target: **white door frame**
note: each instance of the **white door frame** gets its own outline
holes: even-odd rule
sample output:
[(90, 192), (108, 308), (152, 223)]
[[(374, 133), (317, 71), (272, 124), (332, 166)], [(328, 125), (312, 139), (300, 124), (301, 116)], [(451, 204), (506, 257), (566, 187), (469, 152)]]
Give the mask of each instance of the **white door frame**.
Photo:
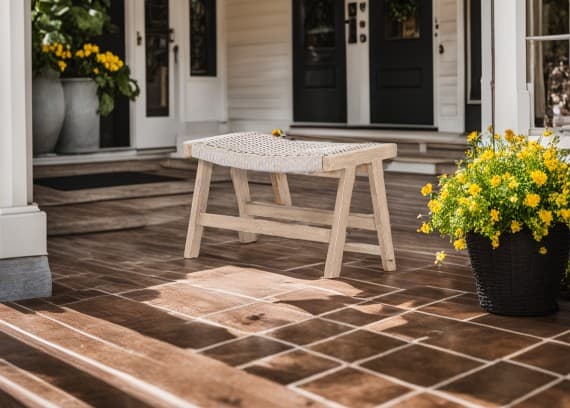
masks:
[[(126, 39), (127, 45), (126, 49), (127, 60), (131, 68), (133, 77), (137, 79), (142, 93), (131, 106), (130, 118), (131, 128), (131, 146), (137, 149), (146, 149), (170, 147), (175, 147), (179, 120), (179, 102), (178, 93), (180, 76), (178, 70), (179, 64), (175, 64), (174, 53), (170, 51), (169, 60), (169, 117), (146, 117), (146, 92), (145, 35), (145, 27), (144, 0), (125, 0), (126, 16)], [(180, 26), (179, 9), (180, 4), (179, 0), (169, 0), (170, 18), (170, 27), (174, 28), (175, 37), (182, 34), (183, 30)], [(137, 45), (137, 37), (139, 33), (142, 38), (142, 43)], [(176, 43), (170, 45), (171, 49)]]

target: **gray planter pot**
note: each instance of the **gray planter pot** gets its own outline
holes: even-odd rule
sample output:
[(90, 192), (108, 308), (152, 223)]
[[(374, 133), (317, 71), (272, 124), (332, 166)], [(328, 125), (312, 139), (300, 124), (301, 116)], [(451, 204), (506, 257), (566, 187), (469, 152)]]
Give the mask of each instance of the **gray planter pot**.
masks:
[(88, 153), (97, 151), (100, 146), (100, 116), (97, 111), (99, 102), (97, 94), (97, 85), (92, 79), (86, 78), (66, 78), (62, 80), (65, 99), (65, 118), (61, 134), (56, 149), (57, 153), (67, 154)]
[(64, 93), (61, 81), (57, 72), (50, 70), (45, 70), (42, 74), (34, 78), (32, 84), (32, 115), (33, 153), (35, 156), (43, 154), (54, 153), (55, 148), (61, 131), (65, 116), (65, 110)]

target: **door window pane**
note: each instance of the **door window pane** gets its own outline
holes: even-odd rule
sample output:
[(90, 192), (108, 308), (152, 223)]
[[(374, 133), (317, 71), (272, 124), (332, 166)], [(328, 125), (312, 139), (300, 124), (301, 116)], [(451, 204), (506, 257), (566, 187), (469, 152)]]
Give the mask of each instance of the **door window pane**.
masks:
[[(531, 84), (534, 95), (534, 127), (557, 127), (570, 125), (570, 74), (569, 61), (570, 39), (554, 39), (542, 38), (528, 41), (528, 79)], [(527, 0), (527, 36), (536, 36), (563, 35), (570, 33), (569, 0)]]
[(217, 76), (217, 60), (216, 56), (217, 52), (216, 21), (216, 0), (190, 0), (190, 20), (191, 76)]
[(169, 35), (169, 0), (145, 0), (145, 34), (146, 68), (146, 104), (147, 116), (151, 117), (162, 116), (169, 116)]
[[(304, 24), (305, 32), (304, 34), (306, 51), (312, 52), (318, 54), (320, 49), (327, 48), (334, 48), (336, 43), (335, 20), (335, 4), (334, 0), (317, 0), (315, 1), (305, 1), (303, 9), (305, 13)], [(314, 56), (318, 59), (318, 55)]]
[(420, 1), (416, 0), (407, 0), (403, 1), (399, 0), (386, 1), (386, 38), (390, 40), (415, 39), (420, 39)]

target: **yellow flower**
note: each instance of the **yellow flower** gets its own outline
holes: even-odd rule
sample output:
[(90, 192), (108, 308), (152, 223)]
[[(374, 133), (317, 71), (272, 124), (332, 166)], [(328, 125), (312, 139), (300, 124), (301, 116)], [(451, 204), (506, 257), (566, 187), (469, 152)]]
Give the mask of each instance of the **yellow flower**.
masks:
[(481, 156), (481, 160), (485, 161), (493, 158), (494, 154), (493, 150), (489, 149), (486, 149)]
[(271, 134), (276, 137), (280, 137), (283, 136), (283, 131), (281, 129), (275, 128), (277, 129), (273, 129)]
[(514, 204), (518, 202), (518, 197), (515, 195), (514, 195), (510, 197), (509, 200), (510, 202)]
[(463, 184), (464, 183), (466, 182), (466, 177), (464, 172), (463, 171), (460, 171), (456, 172), (456, 177), (459, 182)]
[(531, 178), (536, 185), (540, 187), (546, 184), (548, 178), (546, 174), (540, 170), (536, 170), (531, 172)]
[(440, 251), (436, 252), (436, 255), (434, 263), (437, 265), (441, 265), (445, 259), (446, 258), (446, 254), (445, 251)]
[(491, 221), (494, 223), (498, 222), (499, 220), (499, 211), (495, 209), (491, 209), (490, 212)]
[(515, 180), (517, 179), (512, 178), (509, 183), (508, 186), (510, 189), (516, 189), (519, 185), (519, 183)]
[(439, 201), (435, 200), (430, 200), (428, 203), (428, 207), (432, 213), (438, 213), (441, 209), (441, 204)]
[(570, 210), (568, 209), (562, 209), (558, 211), (558, 214), (565, 222), (569, 222), (570, 220)]
[(460, 239), (455, 240), (453, 244), (455, 249), (458, 250), (462, 250), (466, 249), (466, 243), (465, 239), (462, 238)]
[(499, 247), (500, 245), (500, 232), (496, 232), (494, 236), (491, 241), (493, 249), (495, 249)]
[(543, 133), (544, 138), (545, 137), (549, 137), (552, 136), (553, 132), (548, 128), (546, 128)]
[(507, 129), (506, 131), (505, 129), (505, 140), (506, 140), (511, 143), (512, 142), (513, 142), (515, 138), (515, 134), (514, 133), (511, 129)]
[(456, 237), (460, 237), (464, 235), (464, 233), (462, 229), (463, 228), (457, 228), (455, 231), (455, 235)]
[(513, 220), (511, 223), (511, 231), (512, 233), (516, 233), (522, 230), (522, 225), (519, 221)]
[(445, 187), (441, 192), (440, 198), (442, 199), (440, 200), (444, 200), (449, 197), (449, 192)]
[(540, 210), (539, 211), (539, 217), (541, 220), (545, 225), (545, 226), (549, 226), (551, 223), (553, 219), (553, 216), (551, 211), (542, 209)]
[(492, 177), (490, 182), (492, 187), (498, 187), (501, 183), (502, 180), (500, 176), (496, 175)]
[(476, 184), (471, 184), (468, 189), (469, 193), (473, 196), (477, 196), (481, 191), (481, 187), (480, 187)]
[(100, 71), (96, 66), (94, 69), (93, 67), (93, 72), (96, 76), (97, 75), (101, 72)]
[(530, 193), (528, 194), (527, 194), (524, 200), (524, 204), (529, 207), (534, 208), (540, 203), (540, 197), (538, 194)]
[(469, 134), (467, 137), (468, 142), (472, 142), (476, 140), (478, 136), (478, 132), (476, 131), (474, 131), (470, 133)]
[(430, 226), (426, 223), (422, 223), (421, 227), (418, 230), (418, 232), (421, 232), (425, 234), (429, 234), (431, 231), (431, 230)]
[(47, 44), (43, 44), (41, 48), (43, 53), (48, 53), (50, 50), (50, 46)]
[(432, 193), (433, 189), (433, 187), (431, 183), (427, 183), (427, 184), (423, 186), (421, 190), (421, 194), (424, 196), (426, 196)]
[(539, 248), (539, 253), (542, 255), (546, 255), (548, 253), (548, 249), (545, 247), (543, 246)]
[(58, 65), (61, 72), (65, 71), (66, 67), (67, 67), (67, 65), (64, 61), (60, 60), (59, 62), (58, 60)]

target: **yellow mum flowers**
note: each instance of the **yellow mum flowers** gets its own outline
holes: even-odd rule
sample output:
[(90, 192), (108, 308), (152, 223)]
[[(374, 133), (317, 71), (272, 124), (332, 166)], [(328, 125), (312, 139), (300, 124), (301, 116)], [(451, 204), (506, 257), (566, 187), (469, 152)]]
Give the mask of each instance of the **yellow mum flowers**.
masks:
[(431, 183), (427, 183), (427, 184), (423, 186), (421, 190), (421, 194), (424, 196), (426, 196), (432, 193), (433, 189), (433, 185)]
[(538, 194), (530, 193), (528, 194), (527, 194), (524, 200), (524, 205), (531, 208), (536, 208), (540, 202), (541, 198)]
[[(464, 160), (460, 162), (454, 175), (440, 178), (438, 192), (434, 192), (435, 188), (427, 184), (421, 188), (421, 194), (430, 196), (428, 220), (420, 227), (419, 231), (438, 232), (449, 237), (454, 248), (458, 250), (466, 249), (466, 234), (474, 233), (486, 237), (493, 248), (499, 248), (504, 234), (530, 233), (537, 242), (541, 242), (557, 224), (562, 223), (570, 226), (570, 170), (568, 153), (558, 148), (558, 137), (549, 129), (537, 140), (530, 141), (526, 136), (518, 135), (512, 130), (506, 130), (502, 136), (487, 131), (483, 135), (472, 133), (467, 136), (470, 145), (470, 149)], [(494, 139), (494, 146), (489, 145), (490, 139)]]
[(536, 185), (540, 187), (547, 183), (548, 178), (546, 174), (540, 170), (535, 170), (530, 173), (531, 178)]

